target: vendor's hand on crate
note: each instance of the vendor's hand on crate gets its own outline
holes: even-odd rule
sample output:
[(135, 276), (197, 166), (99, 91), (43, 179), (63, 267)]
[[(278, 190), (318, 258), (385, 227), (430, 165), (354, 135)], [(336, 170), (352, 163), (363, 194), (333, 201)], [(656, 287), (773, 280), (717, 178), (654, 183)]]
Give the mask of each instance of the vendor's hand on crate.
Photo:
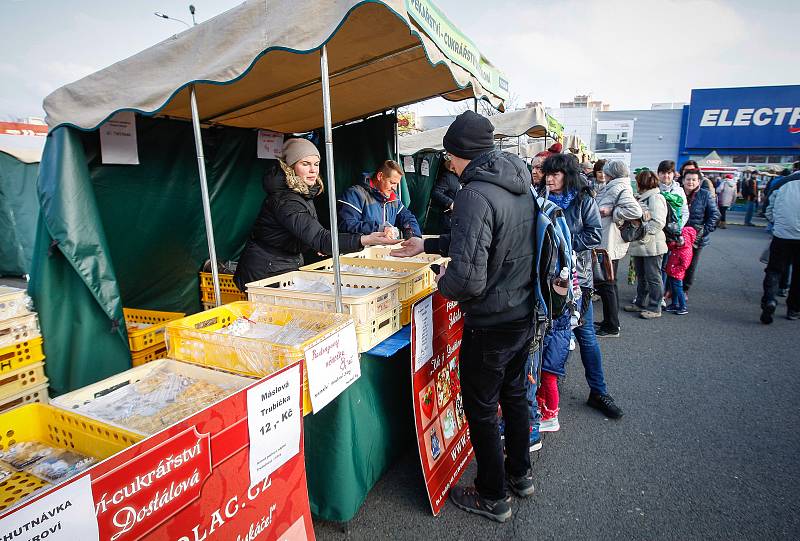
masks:
[(417, 237), (413, 237), (402, 242), (401, 248), (397, 250), (393, 250), (390, 254), (395, 257), (412, 257), (420, 254), (424, 252), (424, 242), (422, 238)]

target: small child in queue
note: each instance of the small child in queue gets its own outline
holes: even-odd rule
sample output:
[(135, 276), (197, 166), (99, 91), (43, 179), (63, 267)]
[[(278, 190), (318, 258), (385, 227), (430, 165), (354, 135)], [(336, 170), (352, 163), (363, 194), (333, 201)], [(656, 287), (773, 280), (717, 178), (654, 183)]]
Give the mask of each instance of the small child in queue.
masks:
[(691, 226), (686, 225), (682, 230), (680, 238), (676, 241), (667, 242), (669, 251), (666, 269), (668, 290), (671, 294), (671, 304), (666, 307), (665, 311), (680, 315), (688, 314), (683, 286), (683, 280), (692, 260), (693, 254), (692, 246), (696, 239), (697, 231)]

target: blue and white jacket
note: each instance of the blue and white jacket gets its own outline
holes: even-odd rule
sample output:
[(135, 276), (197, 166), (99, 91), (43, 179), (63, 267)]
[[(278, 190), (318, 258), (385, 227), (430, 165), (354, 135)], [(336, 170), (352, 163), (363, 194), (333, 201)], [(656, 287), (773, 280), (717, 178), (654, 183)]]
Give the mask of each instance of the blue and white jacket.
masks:
[(398, 228), (402, 236), (406, 230), (410, 229), (413, 236), (421, 237), (422, 233), (415, 216), (404, 205), (393, 191), (388, 199), (372, 186), (371, 179), (365, 179), (362, 183), (349, 188), (338, 201), (339, 205), (338, 213), (339, 225), (339, 231), (366, 235), (378, 231), (382, 231), (384, 224), (388, 223)]

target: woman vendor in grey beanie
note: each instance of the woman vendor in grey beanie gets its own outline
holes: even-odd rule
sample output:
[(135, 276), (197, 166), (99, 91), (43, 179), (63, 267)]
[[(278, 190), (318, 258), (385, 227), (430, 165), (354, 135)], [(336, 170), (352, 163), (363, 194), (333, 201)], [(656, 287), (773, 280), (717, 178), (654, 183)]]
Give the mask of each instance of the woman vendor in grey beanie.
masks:
[[(267, 195), (256, 219), (237, 267), (234, 280), (238, 288), (244, 292), (248, 283), (296, 270), (304, 264), (303, 251), (311, 251), (330, 256), (332, 252), (331, 232), (319, 223), (313, 199), (323, 192), (323, 183), (319, 175), (320, 153), (308, 139), (290, 138), (283, 145), (283, 158), (268, 164), (263, 180), (263, 187)], [(340, 251), (344, 253), (359, 251), (365, 246), (397, 243), (380, 231), (367, 235), (338, 233)]]

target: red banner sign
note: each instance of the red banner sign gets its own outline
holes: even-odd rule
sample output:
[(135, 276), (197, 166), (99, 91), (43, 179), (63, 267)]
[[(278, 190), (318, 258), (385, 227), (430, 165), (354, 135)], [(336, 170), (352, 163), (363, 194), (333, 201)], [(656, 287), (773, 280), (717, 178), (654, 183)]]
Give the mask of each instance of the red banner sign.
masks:
[[(450, 489), (458, 482), (473, 454), (461, 393), (458, 359), (463, 331), (462, 314), (456, 303), (447, 300), (437, 292), (415, 304), (412, 311), (411, 334), (412, 367), (414, 412), (418, 445), (427, 492), (434, 515), (438, 515), (443, 507)], [(432, 348), (418, 347), (416, 341), (423, 339), (432, 334)], [(420, 352), (433, 352), (429, 359), (416, 359)], [(430, 308), (425, 303), (433, 303)]]
[[(69, 481), (69, 485), (89, 475), (100, 539), (106, 541), (209, 541), (217, 539), (235, 541), (294, 541), (314, 539), (306, 482), (301, 415), (293, 415), (301, 424), (298, 452), (263, 481), (250, 485), (250, 448), (246, 388), (102, 462)], [(267, 380), (294, 369), (297, 374), (297, 412), (302, 411), (302, 371), (293, 366), (271, 376)], [(61, 485), (12, 511), (1, 519), (11, 518), (19, 511), (35, 506), (45, 496), (67, 486)], [(249, 388), (261, 385), (264, 379)]]

